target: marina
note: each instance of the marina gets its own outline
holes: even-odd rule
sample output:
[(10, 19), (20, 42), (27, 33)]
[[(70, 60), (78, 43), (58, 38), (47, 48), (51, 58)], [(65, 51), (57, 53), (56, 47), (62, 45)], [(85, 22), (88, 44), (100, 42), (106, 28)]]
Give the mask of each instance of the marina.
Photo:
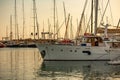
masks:
[(0, 80), (120, 80), (120, 15), (119, 6), (120, 0), (75, 0), (77, 1), (69, 0), (12, 0), (14, 1), (4, 0), (6, 1), (0, 0), (0, 6), (1, 10), (0, 19)]

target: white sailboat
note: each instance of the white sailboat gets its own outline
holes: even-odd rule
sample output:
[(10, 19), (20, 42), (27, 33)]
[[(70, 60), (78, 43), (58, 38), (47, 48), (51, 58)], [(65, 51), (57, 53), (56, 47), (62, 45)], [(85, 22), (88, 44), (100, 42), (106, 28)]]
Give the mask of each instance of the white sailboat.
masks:
[[(82, 38), (80, 38), (75, 41), (66, 40), (62, 41), (58, 41), (54, 43), (36, 43), (37, 46), (40, 52), (43, 59), (46, 60), (52, 61), (57, 60), (61, 60), (59, 61), (63, 60), (67, 61), (68, 60), (76, 60), (74, 61), (79, 60), (110, 60), (115, 58), (119, 56), (120, 56), (120, 49), (115, 50), (117, 49), (111, 48), (111, 47), (108, 43), (108, 41), (104, 41), (102, 37), (94, 35), (90, 35), (89, 34), (85, 35), (80, 37)], [(95, 27), (97, 27), (97, 18), (95, 18), (95, 24), (96, 22)], [(96, 6), (98, 6), (98, 0), (96, 0)], [(96, 28), (93, 29), (95, 29), (94, 33), (96, 34)], [(99, 8), (97, 7), (96, 7), (96, 10)], [(97, 17), (97, 14), (94, 15)], [(79, 25), (81, 25), (81, 20), (80, 23)], [(79, 32), (80, 31), (76, 32), (79, 33)], [(77, 38), (79, 36), (78, 34)], [(94, 11), (96, 12), (98, 11), (96, 11)], [(81, 18), (82, 20), (82, 17)]]

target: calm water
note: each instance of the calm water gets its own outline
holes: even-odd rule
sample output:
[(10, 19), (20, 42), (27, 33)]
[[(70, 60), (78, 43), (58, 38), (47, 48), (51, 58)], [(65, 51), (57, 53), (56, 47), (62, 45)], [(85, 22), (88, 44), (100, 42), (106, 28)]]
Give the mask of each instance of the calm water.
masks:
[(36, 48), (1, 48), (0, 51), (0, 80), (120, 80), (120, 65), (109, 65), (108, 66), (107, 61), (45, 61), (43, 62), (39, 53), (38, 49)]

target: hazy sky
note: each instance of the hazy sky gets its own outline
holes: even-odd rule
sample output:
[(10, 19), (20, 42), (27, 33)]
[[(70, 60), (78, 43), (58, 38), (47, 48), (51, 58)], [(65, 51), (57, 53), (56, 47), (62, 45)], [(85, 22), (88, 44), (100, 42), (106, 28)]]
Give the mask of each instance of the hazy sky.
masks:
[[(63, 2), (63, 1), (65, 2), (66, 10), (67, 15), (69, 12), (70, 14), (73, 18), (73, 23), (74, 29), (72, 30), (76, 30), (74, 32), (76, 31), (77, 19), (80, 20), (80, 18), (83, 8), (85, 1), (85, 0), (56, 0), (57, 9), (58, 13), (59, 25), (61, 25), (64, 20)], [(14, 4), (14, 0), (0, 0), (0, 39), (2, 39), (2, 37), (6, 36), (6, 27), (7, 29), (8, 35), (9, 37), (10, 19), (10, 15), (12, 15), (13, 17), (13, 24), (12, 22), (13, 29), (14, 30)], [(44, 23), (45, 29), (47, 32), (48, 28), (48, 19), (49, 19), (52, 26), (53, 26), (53, 0), (36, 0), (37, 10), (38, 17), (38, 21), (40, 26), (40, 32), (42, 31), (43, 27), (43, 21)], [(33, 4), (33, 0), (24, 0), (25, 2), (25, 33), (25, 37), (30, 37), (30, 33), (33, 32), (33, 12), (32, 8)], [(118, 20), (120, 17), (120, 0), (110, 0), (111, 8), (111, 14), (110, 11), (110, 7), (108, 7), (108, 9), (106, 13), (106, 15), (108, 18), (109, 23), (113, 25), (117, 25)], [(22, 35), (22, 0), (17, 0), (17, 10), (18, 22), (20, 38)], [(86, 18), (88, 19), (90, 14), (86, 14), (89, 13), (90, 13), (90, 1), (92, 0), (88, 0), (88, 6), (86, 11), (85, 14), (87, 16)], [(103, 8), (104, 8), (107, 1), (108, 0), (99, 0), (100, 2), (100, 7), (103, 3)], [(65, 28), (64, 25), (61, 30), (61, 31), (66, 29)], [(113, 18), (112, 19), (111, 15), (112, 13)], [(13, 34), (14, 34), (14, 32), (13, 30)], [(100, 10), (102, 10), (101, 8)], [(113, 23), (112, 21), (113, 20)]]

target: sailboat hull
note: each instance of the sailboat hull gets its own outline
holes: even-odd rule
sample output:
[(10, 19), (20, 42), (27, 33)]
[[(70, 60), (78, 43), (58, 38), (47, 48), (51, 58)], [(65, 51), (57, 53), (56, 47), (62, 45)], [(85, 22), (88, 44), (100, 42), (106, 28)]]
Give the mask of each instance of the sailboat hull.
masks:
[(98, 46), (90, 47), (84, 46), (74, 45), (76, 46), (72, 45), (66, 45), (50, 44), (42, 44), (38, 43), (37, 46), (40, 52), (40, 53), (44, 60), (53, 61), (57, 61), (57, 60), (59, 61), (63, 60), (67, 61), (72, 60), (78, 61), (76, 60), (108, 60), (113, 59), (120, 55), (120, 53), (116, 53), (113, 51), (108, 50), (106, 47), (96, 47)]

